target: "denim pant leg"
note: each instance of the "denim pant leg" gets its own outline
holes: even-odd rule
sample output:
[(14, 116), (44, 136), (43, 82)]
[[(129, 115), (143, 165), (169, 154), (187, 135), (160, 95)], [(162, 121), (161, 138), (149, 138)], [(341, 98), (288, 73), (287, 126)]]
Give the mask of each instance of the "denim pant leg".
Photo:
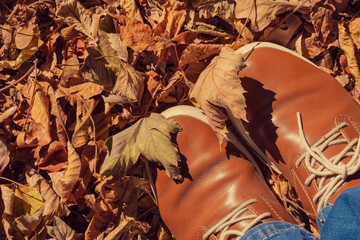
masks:
[(323, 223), (318, 224), (320, 232), (321, 239), (331, 240), (344, 239), (349, 240), (356, 239), (360, 239), (360, 186), (357, 186), (346, 190), (340, 194), (333, 205), (329, 205), (322, 209), (320, 211), (318, 215), (323, 221)]
[(241, 237), (241, 240), (255, 240), (259, 239), (266, 240), (310, 240), (319, 239), (309, 232), (302, 228), (297, 225), (285, 222), (273, 221), (275, 222), (269, 222), (263, 223), (247, 231), (243, 237)]
[[(322, 221), (318, 221), (318, 223), (321, 239), (328, 240), (337, 240), (342, 239), (351, 240), (360, 239), (360, 185), (346, 190), (340, 194), (333, 205), (329, 205), (320, 210), (318, 214)], [(317, 239), (316, 236), (296, 225), (284, 222), (266, 222), (268, 223), (263, 223), (249, 230), (240, 240), (272, 239), (285, 240), (289, 239), (294, 240), (300, 240)]]

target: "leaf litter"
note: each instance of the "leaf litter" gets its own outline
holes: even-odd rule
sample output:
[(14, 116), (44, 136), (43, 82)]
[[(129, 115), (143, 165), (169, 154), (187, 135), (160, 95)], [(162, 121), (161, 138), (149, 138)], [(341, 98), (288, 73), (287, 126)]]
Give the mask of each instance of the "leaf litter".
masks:
[[(181, 180), (178, 149), (171, 139), (182, 127), (175, 122), (166, 119), (158, 113), (169, 107), (180, 104), (195, 105), (203, 109), (220, 142), (228, 130), (226, 124), (227, 112), (246, 122), (244, 91), (235, 72), (247, 66), (240, 55), (234, 55), (234, 50), (252, 41), (270, 41), (286, 47), (309, 59), (335, 78), (356, 100), (360, 100), (360, 78), (359, 67), (360, 3), (356, 0), (349, 1), (315, 0), (266, 1), (212, 0), (115, 0), (17, 1), (3, 0), (0, 5), (0, 86), (0, 212), (3, 224), (0, 228), (0, 238), (20, 239), (172, 239), (171, 234), (164, 225), (159, 214), (152, 176), (156, 168), (164, 169), (170, 178)], [(279, 197), (296, 203), (297, 199), (288, 183), (282, 177), (263, 169), (270, 184)], [(302, 216), (294, 203), (291, 209), (294, 215)]]

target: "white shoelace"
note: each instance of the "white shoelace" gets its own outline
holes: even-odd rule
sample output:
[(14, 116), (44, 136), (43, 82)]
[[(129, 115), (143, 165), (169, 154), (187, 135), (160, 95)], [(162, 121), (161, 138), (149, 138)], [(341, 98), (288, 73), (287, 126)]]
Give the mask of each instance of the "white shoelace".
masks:
[[(240, 217), (242, 214), (250, 209), (247, 207), (251, 204), (258, 202), (255, 198), (247, 201), (237, 208), (235, 209), (204, 234), (203, 237), (204, 240), (208, 239), (212, 234), (216, 234), (220, 232), (219, 240), (225, 240), (226, 237), (230, 235), (237, 236), (237, 240), (239, 240), (245, 233), (247, 231), (258, 223), (263, 219), (272, 216), (269, 212), (262, 214), (258, 216), (254, 214)], [(230, 226), (234, 224), (246, 220), (250, 219), (254, 219), (247, 226), (246, 228), (241, 231), (235, 230), (229, 230)]]
[[(316, 177), (320, 177), (318, 188), (318, 191), (312, 199), (314, 203), (319, 202), (317, 211), (326, 206), (330, 198), (339, 188), (345, 181), (347, 177), (357, 172), (360, 168), (360, 161), (359, 157), (360, 147), (360, 137), (353, 140), (349, 143), (344, 138), (340, 139), (337, 139), (341, 134), (340, 130), (348, 125), (346, 122), (341, 123), (314, 144), (310, 146), (305, 136), (302, 124), (300, 113), (297, 113), (299, 132), (302, 144), (305, 146), (306, 152), (300, 156), (296, 163), (297, 168), (304, 161), (307, 168), (311, 174), (306, 180), (305, 183), (308, 187)], [(347, 146), (338, 154), (328, 159), (322, 152), (327, 148), (339, 144), (347, 144)], [(351, 157), (350, 161), (346, 164), (342, 163), (341, 160), (348, 157)], [(324, 186), (325, 180), (330, 177), (331, 177), (330, 181)], [(317, 162), (319, 166), (316, 170), (314, 167)], [(355, 151), (352, 149), (356, 145)]]

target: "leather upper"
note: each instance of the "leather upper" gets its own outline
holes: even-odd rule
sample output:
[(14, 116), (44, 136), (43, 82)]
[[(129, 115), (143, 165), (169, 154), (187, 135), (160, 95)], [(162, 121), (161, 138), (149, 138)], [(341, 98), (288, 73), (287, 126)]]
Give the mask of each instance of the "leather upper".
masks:
[[(234, 209), (249, 199), (256, 199), (257, 203), (251, 204), (244, 215), (253, 214), (261, 214), (265, 212), (270, 212), (271, 216), (263, 221), (284, 221), (297, 223), (277, 200), (261, 176), (250, 162), (240, 157), (232, 155), (228, 147), (220, 147), (216, 136), (208, 125), (201, 121), (188, 116), (178, 116), (172, 118), (182, 125), (183, 131), (177, 134), (176, 142), (182, 155), (180, 164), (182, 176), (185, 180), (181, 183), (176, 183), (166, 175), (164, 171), (158, 171), (156, 181), (156, 188), (159, 204), (160, 213), (163, 220), (177, 240), (202, 239), (203, 234), (221, 220)], [(251, 221), (247, 220), (236, 224), (230, 228), (241, 230)]]
[[(308, 187), (304, 182), (309, 176), (309, 172), (303, 161), (298, 168), (295, 163), (305, 149), (300, 139), (298, 122), (296, 113), (300, 111), (305, 135), (310, 146), (340, 123), (346, 121), (349, 126), (343, 129), (340, 138), (354, 139), (359, 137), (360, 110), (358, 104), (341, 86), (334, 78), (311, 64), (289, 53), (274, 48), (257, 48), (245, 57), (248, 67), (239, 72), (242, 84), (246, 91), (245, 95), (247, 107), (247, 117), (249, 122), (246, 126), (252, 139), (269, 158), (277, 166), (297, 192), (301, 202), (306, 210), (316, 215), (317, 204), (311, 200), (318, 191), (318, 181), (312, 181)], [(352, 186), (359, 185), (359, 181), (354, 176), (347, 179), (346, 183), (333, 196), (329, 202), (334, 201), (341, 191)], [(326, 157), (330, 157), (339, 153), (346, 144), (329, 147), (323, 152)], [(348, 159), (341, 161), (346, 163)]]

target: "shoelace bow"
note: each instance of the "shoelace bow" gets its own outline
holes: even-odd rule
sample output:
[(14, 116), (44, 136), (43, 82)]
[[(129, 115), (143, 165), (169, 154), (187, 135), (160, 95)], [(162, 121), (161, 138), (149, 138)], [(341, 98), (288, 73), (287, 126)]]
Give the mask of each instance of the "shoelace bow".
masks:
[[(203, 237), (204, 240), (208, 239), (212, 234), (216, 234), (220, 232), (219, 240), (225, 240), (226, 237), (230, 235), (237, 236), (237, 240), (239, 240), (245, 233), (247, 231), (258, 223), (263, 219), (272, 216), (269, 212), (264, 213), (260, 215), (255, 215), (240, 216), (245, 212), (250, 209), (247, 207), (251, 204), (258, 202), (255, 198), (247, 201), (235, 209), (204, 234)], [(246, 220), (251, 220), (249, 219), (253, 219), (246, 228), (241, 231), (235, 230), (229, 230), (230, 226), (236, 223)]]
[[(300, 113), (297, 113), (299, 132), (302, 144), (305, 146), (306, 152), (300, 156), (296, 163), (297, 168), (304, 161), (307, 168), (311, 174), (306, 180), (305, 183), (308, 187), (316, 177), (321, 177), (318, 186), (318, 191), (312, 199), (315, 204), (318, 200), (319, 202), (317, 212), (326, 205), (330, 198), (339, 188), (345, 181), (347, 177), (357, 172), (360, 168), (360, 161), (359, 157), (360, 147), (360, 137), (352, 140), (349, 144), (345, 138), (337, 139), (341, 134), (340, 130), (348, 125), (346, 122), (341, 123), (329, 132), (314, 144), (310, 146), (305, 136), (302, 124)], [(339, 144), (347, 144), (347, 146), (338, 154), (328, 159), (322, 152), (327, 148)], [(340, 161), (346, 157), (351, 157), (350, 161), (346, 164)], [(330, 177), (331, 177), (330, 181), (324, 186), (325, 180)], [(315, 167), (316, 163), (320, 164), (316, 170)], [(356, 145), (355, 151), (352, 149)]]

